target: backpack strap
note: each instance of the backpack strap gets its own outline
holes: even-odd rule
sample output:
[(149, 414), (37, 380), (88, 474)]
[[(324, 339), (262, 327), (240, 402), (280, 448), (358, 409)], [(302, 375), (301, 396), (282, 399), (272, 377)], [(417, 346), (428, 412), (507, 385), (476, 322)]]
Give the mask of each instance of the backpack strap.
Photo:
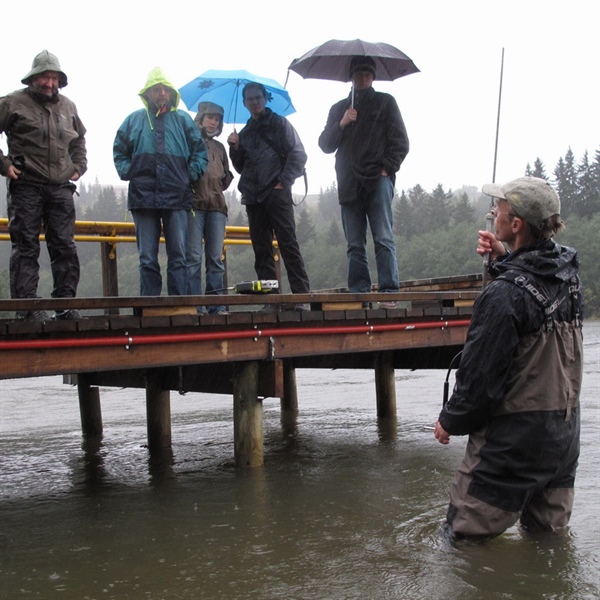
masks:
[[(284, 128), (283, 117), (276, 115), (278, 117), (277, 121), (277, 132), (278, 136), (277, 143), (273, 140), (260, 128), (258, 128), (258, 134), (265, 143), (266, 143), (276, 152), (280, 159), (282, 167), (284, 167), (290, 149), (286, 147), (283, 134)], [(304, 168), (302, 173), (305, 186), (305, 191), (303, 199), (296, 204), (292, 199), (293, 204), (297, 206), (303, 202), (306, 199), (308, 191), (308, 185), (306, 169)]]
[(544, 311), (545, 317), (545, 324), (548, 331), (552, 331), (554, 324), (554, 314), (559, 307), (567, 298), (571, 298), (575, 314), (575, 321), (578, 327), (581, 322), (581, 300), (579, 278), (575, 275), (564, 285), (560, 289), (553, 299), (549, 298), (535, 286), (530, 277), (522, 273), (515, 271), (508, 271), (496, 277), (495, 280), (502, 280), (510, 282), (528, 292), (531, 296)]

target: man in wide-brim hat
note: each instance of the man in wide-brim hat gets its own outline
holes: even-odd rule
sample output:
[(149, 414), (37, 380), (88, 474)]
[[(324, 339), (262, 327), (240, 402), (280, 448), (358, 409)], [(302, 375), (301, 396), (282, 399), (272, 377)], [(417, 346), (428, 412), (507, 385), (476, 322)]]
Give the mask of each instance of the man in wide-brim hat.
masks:
[[(59, 91), (69, 83), (55, 55), (43, 49), (33, 60), (32, 68), (22, 80), (27, 87), (0, 98), (0, 133), (7, 132), (8, 155), (4, 155), (0, 149), (0, 173), (8, 179), (8, 214), (12, 251), (10, 261), (11, 298), (36, 298), (39, 278), (39, 235), (42, 224), (45, 232), (54, 283), (52, 294), (54, 298), (75, 297), (80, 275), (80, 265), (74, 240), (75, 212), (73, 197), (76, 187), (74, 183), (87, 169), (85, 137), (86, 130), (78, 115), (76, 105)], [(40, 320), (48, 318), (44, 311), (17, 312), (17, 317)], [(79, 316), (75, 311), (63, 310), (55, 313), (56, 319), (73, 319)]]

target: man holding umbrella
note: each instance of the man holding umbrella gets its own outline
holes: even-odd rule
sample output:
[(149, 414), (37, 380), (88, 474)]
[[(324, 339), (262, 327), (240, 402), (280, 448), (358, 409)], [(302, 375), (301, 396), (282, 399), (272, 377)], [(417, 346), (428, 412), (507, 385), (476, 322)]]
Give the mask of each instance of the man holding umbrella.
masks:
[[(263, 84), (250, 82), (243, 89), (243, 103), (252, 116), (239, 134), (233, 132), (228, 139), (232, 164), (241, 176), (238, 187), (242, 196), (242, 202), (246, 207), (251, 239), (255, 257), (255, 269), (259, 279), (276, 280), (277, 274), (273, 252), (273, 233), (278, 240), (292, 293), (308, 293), (311, 289), (296, 235), (291, 188), (293, 183), (303, 172), (307, 157), (297, 132), (287, 120), (266, 107), (268, 96)], [(294, 310), (308, 310), (308, 305), (298, 303)]]
[[(319, 139), (319, 146), (326, 154), (336, 152), (336, 170), (343, 228), (347, 240), (348, 270), (348, 285), (350, 292), (362, 293), (371, 291), (371, 281), (366, 250), (367, 221), (373, 236), (380, 292), (397, 292), (399, 288), (399, 277), (392, 223), (392, 203), (396, 173), (409, 150), (409, 142), (404, 124), (396, 101), (391, 95), (374, 91), (371, 85), (376, 76), (376, 63), (370, 56), (354, 56), (350, 63), (349, 77), (353, 86), (350, 96), (335, 104), (330, 110), (325, 128)], [(382, 302), (380, 308), (395, 308), (396, 302)]]

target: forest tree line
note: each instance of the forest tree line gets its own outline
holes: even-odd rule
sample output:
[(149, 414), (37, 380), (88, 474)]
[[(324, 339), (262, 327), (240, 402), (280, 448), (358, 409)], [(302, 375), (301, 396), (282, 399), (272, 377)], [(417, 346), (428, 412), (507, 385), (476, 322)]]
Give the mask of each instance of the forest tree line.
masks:
[[(454, 192), (440, 184), (428, 192), (420, 184), (396, 194), (393, 201), (394, 226), (401, 280), (408, 280), (478, 273), (482, 272), (482, 260), (475, 252), (477, 231), (484, 227), (486, 214), (490, 208), (490, 198), (480, 193), (477, 187), (468, 185)], [(539, 158), (526, 166), (523, 174), (541, 177), (552, 182), (561, 197), (561, 213), (567, 225), (566, 231), (556, 237), (558, 243), (576, 247), (579, 253), (587, 316), (600, 316), (600, 171), (600, 149), (591, 160), (587, 152), (577, 162), (570, 148), (549, 174)], [(296, 209), (298, 238), (309, 276), (312, 290), (345, 288), (347, 264), (345, 239), (342, 231), (336, 184), (332, 185), (299, 203)], [(77, 202), (79, 221), (132, 221), (126, 207), (126, 189), (102, 185), (97, 181), (93, 184), (79, 186)], [(102, 296), (99, 246), (93, 243), (78, 243), (82, 271), (78, 295), (86, 297)], [(119, 293), (124, 296), (134, 296), (139, 294), (138, 263), (135, 244), (121, 243), (118, 248)], [(253, 250), (248, 246), (230, 246), (227, 250), (227, 270), (229, 285), (255, 278)], [(228, 225), (247, 225), (246, 215), (236, 190), (226, 192), (229, 213)], [(8, 260), (10, 245), (5, 241), (0, 247), (0, 297), (8, 298)], [(39, 295), (49, 296), (51, 288), (50, 268), (42, 268)], [(372, 243), (369, 238), (369, 258), (375, 283), (376, 275)], [(47, 252), (43, 246), (40, 259), (44, 267), (48, 265)], [(166, 257), (161, 247), (162, 270), (165, 277)], [(1, 197), (2, 215), (6, 216), (6, 204)], [(289, 291), (285, 274), (283, 278), (284, 291)]]

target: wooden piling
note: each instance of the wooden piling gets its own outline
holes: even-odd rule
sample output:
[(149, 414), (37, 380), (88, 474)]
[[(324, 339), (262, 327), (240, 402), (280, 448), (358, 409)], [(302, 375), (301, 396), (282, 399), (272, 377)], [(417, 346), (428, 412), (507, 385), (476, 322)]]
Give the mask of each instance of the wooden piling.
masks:
[(283, 395), (280, 399), (281, 415), (281, 422), (284, 427), (295, 427), (299, 410), (298, 407), (298, 400), (296, 374), (295, 366), (292, 361), (286, 360), (283, 365), (283, 373), (284, 391)]
[(393, 355), (392, 351), (378, 352), (375, 357), (375, 379), (376, 391), (377, 413), (378, 418), (396, 418), (397, 409), (396, 404), (395, 375), (394, 370)]
[[(115, 243), (104, 242), (100, 244), (101, 248), (101, 259), (102, 273), (103, 293), (104, 297), (119, 297), (118, 277), (117, 244)], [(119, 308), (110, 308), (105, 310), (107, 314), (114, 314), (119, 315)]]
[(252, 467), (261, 466), (264, 461), (263, 422), (262, 404), (258, 397), (259, 371), (259, 361), (248, 361), (235, 364), (233, 387), (234, 403), (234, 446), (235, 462), (237, 467)]
[(284, 395), (281, 399), (281, 406), (283, 410), (295, 416), (298, 414), (298, 400), (296, 374), (295, 366), (292, 361), (286, 360), (284, 363)]
[(101, 436), (103, 432), (103, 427), (100, 400), (99, 391), (99, 387), (92, 387), (89, 382), (89, 378), (84, 374), (80, 374), (77, 378), (77, 382), (82, 432), (85, 437)]
[(163, 389), (162, 378), (160, 369), (149, 369), (146, 373), (146, 398), (147, 426), (148, 446), (150, 451), (162, 449), (171, 447), (172, 438), (171, 433), (170, 394), (169, 389)]

